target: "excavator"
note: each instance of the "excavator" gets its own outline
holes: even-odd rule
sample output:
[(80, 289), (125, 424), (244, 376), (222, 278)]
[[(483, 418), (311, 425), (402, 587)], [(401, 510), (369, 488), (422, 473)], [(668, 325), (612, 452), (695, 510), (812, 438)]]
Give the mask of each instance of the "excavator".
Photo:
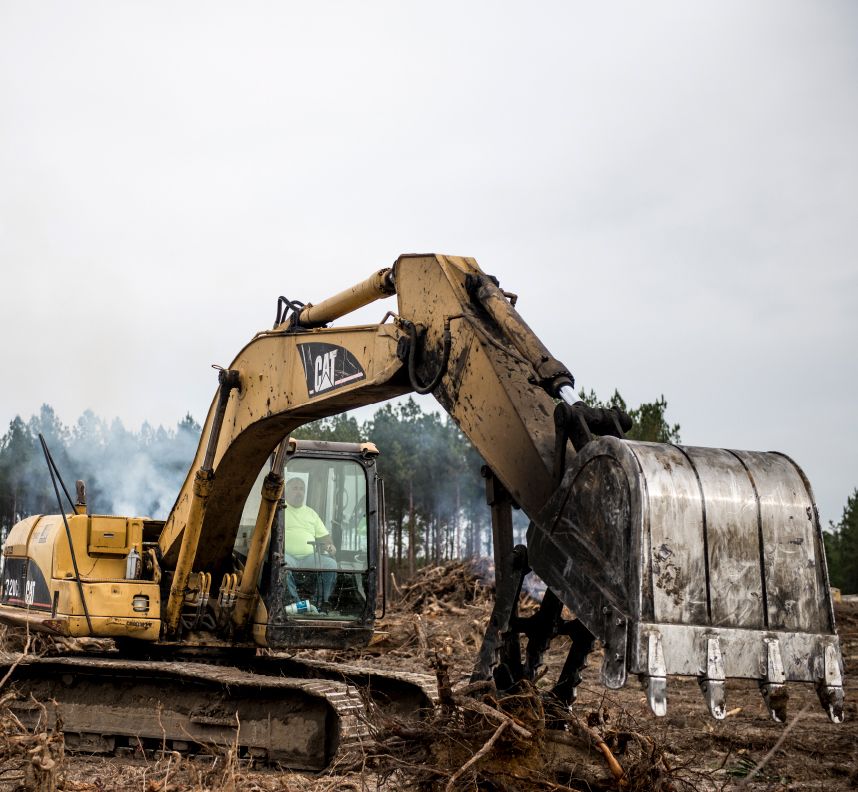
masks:
[[(602, 648), (601, 682), (613, 689), (638, 676), (656, 717), (667, 712), (667, 679), (674, 675), (696, 677), (711, 716), (725, 717), (727, 679), (756, 679), (772, 719), (785, 720), (789, 683), (812, 683), (832, 722), (843, 720), (843, 664), (834, 618), (818, 513), (808, 479), (786, 455), (627, 440), (632, 421), (622, 410), (588, 406), (577, 397), (572, 373), (542, 343), (516, 309), (517, 299), (468, 257), (411, 254), (317, 305), (279, 298), (274, 328), (259, 332), (218, 375), (218, 390), (207, 416), (193, 464), (166, 519), (90, 514), (81, 481), (74, 499), (62, 483), (48, 448), (44, 448), (61, 514), (32, 516), (15, 525), (5, 542), (0, 621), (65, 638), (113, 638), (111, 651), (19, 657), (5, 667), (31, 699), (19, 701), (22, 717), (38, 718), (42, 701), (60, 711), (69, 748), (104, 752), (153, 743), (184, 751), (206, 743), (233, 743), (243, 752), (298, 768), (326, 768), (362, 730), (360, 687), (392, 709), (411, 713), (433, 704), (425, 679), (291, 656), (299, 649), (366, 646), (386, 605), (384, 492), (374, 444), (294, 440), (290, 433), (307, 422), (414, 392), (433, 395), (481, 454), (492, 521), (496, 574), (494, 606), (471, 677), (506, 690), (541, 676), (544, 652), (559, 634), (570, 638), (568, 657), (547, 695), (561, 711), (573, 704), (582, 669), (597, 644)], [(332, 327), (333, 322), (367, 304), (396, 295), (397, 306), (377, 324)], [(325, 529), (296, 550), (288, 529), (291, 508), (315, 510)], [(525, 617), (517, 609), (523, 580), (532, 570), (548, 587), (537, 612)], [(513, 546), (512, 509), (530, 518), (526, 545)], [(284, 483), (297, 479), (305, 503), (283, 502)]]

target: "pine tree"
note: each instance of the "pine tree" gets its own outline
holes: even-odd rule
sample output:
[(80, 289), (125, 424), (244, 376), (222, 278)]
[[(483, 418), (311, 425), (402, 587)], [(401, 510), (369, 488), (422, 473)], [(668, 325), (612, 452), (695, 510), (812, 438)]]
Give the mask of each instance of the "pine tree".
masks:
[(831, 584), (840, 588), (845, 594), (858, 593), (858, 487), (848, 499), (839, 523), (830, 525), (831, 530), (824, 535)]
[(297, 439), (347, 442), (359, 442), (363, 440), (361, 428), (355, 418), (347, 413), (342, 413), (314, 421), (306, 424), (293, 431), (290, 435)]
[(578, 394), (582, 401), (593, 407), (616, 407), (628, 413), (633, 422), (633, 426), (626, 435), (627, 439), (663, 443), (680, 443), (680, 424), (669, 424), (666, 419), (667, 402), (663, 394), (653, 402), (642, 403), (638, 407), (629, 409), (625, 400), (616, 388), (610, 399), (606, 403), (600, 400), (594, 390), (587, 392), (582, 389)]

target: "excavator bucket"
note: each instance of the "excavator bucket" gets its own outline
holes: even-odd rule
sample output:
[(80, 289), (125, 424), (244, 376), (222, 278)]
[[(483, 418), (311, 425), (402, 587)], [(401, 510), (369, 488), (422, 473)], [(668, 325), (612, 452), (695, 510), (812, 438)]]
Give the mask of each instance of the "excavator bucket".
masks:
[(529, 562), (558, 597), (604, 645), (602, 682), (613, 689), (622, 686), (630, 673), (640, 675), (653, 713), (666, 714), (666, 679), (671, 675), (697, 676), (711, 714), (718, 719), (725, 716), (725, 679), (740, 678), (757, 679), (772, 718), (785, 719), (788, 682), (814, 682), (821, 702), (833, 722), (843, 721), (842, 657), (835, 626), (819, 519), (809, 483), (800, 468), (784, 454), (725, 450), (631, 441), (604, 436), (586, 444), (567, 467), (561, 484), (528, 532)]

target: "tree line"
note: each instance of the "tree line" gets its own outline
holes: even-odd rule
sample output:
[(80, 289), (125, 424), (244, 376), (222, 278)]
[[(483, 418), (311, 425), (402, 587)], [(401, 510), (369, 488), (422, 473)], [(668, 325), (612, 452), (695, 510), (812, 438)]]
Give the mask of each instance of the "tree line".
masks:
[[(425, 411), (412, 398), (380, 407), (368, 420), (361, 422), (347, 413), (307, 424), (292, 434), (307, 439), (374, 442), (380, 448), (379, 470), (384, 480), (387, 509), (386, 533), (392, 565), (406, 573), (422, 563), (491, 554), (490, 516), (485, 501), (485, 483), (480, 474), (482, 459), (450, 417)], [(200, 425), (188, 414), (171, 429), (144, 423), (139, 431), (128, 430), (118, 419), (108, 423), (87, 410), (71, 427), (63, 424), (50, 406), (45, 405), (28, 422), (16, 416), (0, 439), (0, 533), (4, 537), (13, 523), (31, 514), (55, 513), (58, 507), (37, 435), (43, 435), (64, 478), (70, 483), (79, 478), (87, 482), (89, 503), (94, 512), (142, 515), (164, 519), (171, 508), (193, 458), (200, 436)], [(848, 591), (858, 591), (858, 489), (849, 499), (841, 522), (832, 526), (825, 539), (832, 583)], [(604, 402), (592, 391), (579, 395), (592, 406), (616, 406), (629, 412), (635, 423), (628, 435), (632, 439), (679, 443), (680, 427), (666, 419), (667, 402), (664, 397), (630, 408), (617, 390)], [(514, 512), (515, 541), (523, 541), (528, 521), (520, 512)]]
[(12, 420), (6, 433), (0, 437), (0, 533), (4, 537), (14, 523), (32, 514), (57, 513), (59, 508), (39, 439), (42, 434), (61, 474), (74, 495), (73, 484), (76, 479), (85, 480), (87, 487), (87, 499), (94, 512), (103, 514), (163, 516), (170, 510), (195, 452), (200, 436), (200, 425), (188, 414), (173, 429), (155, 428), (145, 422), (138, 432), (127, 430), (118, 418), (109, 424), (91, 411), (84, 412), (73, 426), (64, 425), (50, 405), (43, 405), (38, 413), (25, 422), (19, 415)]
[[(300, 438), (347, 441), (372, 440), (382, 452), (378, 465), (385, 484), (387, 521), (385, 528), (391, 560), (398, 569), (412, 572), (419, 563), (491, 554), (491, 529), (479, 454), (449, 417), (425, 411), (412, 399), (382, 406), (364, 423), (347, 413), (307, 424), (293, 434)], [(32, 514), (57, 512), (58, 506), (38, 437), (42, 434), (67, 484), (81, 478), (87, 483), (89, 505), (94, 512), (165, 518), (193, 459), (200, 435), (200, 425), (188, 414), (171, 429), (144, 423), (139, 431), (128, 430), (117, 418), (109, 423), (87, 410), (72, 426), (64, 425), (51, 406), (45, 405), (28, 422), (17, 416), (0, 439), (0, 533), (4, 537), (14, 523)], [(662, 397), (629, 411), (636, 422), (630, 437), (676, 443), (680, 428), (665, 421), (666, 400)], [(528, 521), (521, 513), (515, 512), (514, 527), (516, 542), (523, 542)], [(604, 404), (628, 409), (618, 391)], [(603, 405), (593, 391), (580, 396), (591, 405)]]
[[(308, 424), (293, 434), (299, 438), (348, 441), (372, 440), (382, 452), (378, 463), (385, 487), (388, 544), (392, 567), (412, 575), (418, 563), (492, 554), (490, 513), (485, 500), (485, 482), (481, 475), (483, 461), (471, 443), (450, 417), (423, 411), (411, 397), (397, 404), (386, 404), (376, 411), (372, 418), (361, 424), (348, 415), (335, 416)], [(618, 407), (629, 412), (634, 422), (628, 438), (661, 442), (679, 442), (679, 426), (666, 421), (667, 400), (663, 397), (630, 409), (617, 390), (607, 401), (601, 401), (593, 390), (578, 395), (591, 406)], [(513, 511), (513, 529), (516, 543), (524, 543), (528, 520), (521, 511)]]

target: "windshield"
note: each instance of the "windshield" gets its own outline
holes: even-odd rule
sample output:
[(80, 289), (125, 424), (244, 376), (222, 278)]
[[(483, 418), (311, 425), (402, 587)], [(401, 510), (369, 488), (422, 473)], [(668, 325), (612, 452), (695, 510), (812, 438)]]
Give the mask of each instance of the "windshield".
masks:
[[(300, 457), (289, 460), (284, 471), (284, 507), (279, 516), (279, 524), (273, 534), (272, 559), (276, 554), (287, 615), (293, 617), (350, 619), (359, 617), (366, 612), (366, 577), (368, 573), (367, 477), (363, 467), (357, 462), (349, 459)], [(266, 464), (246, 501), (234, 549), (239, 559), (246, 556), (261, 500), (262, 481), (269, 468)]]

